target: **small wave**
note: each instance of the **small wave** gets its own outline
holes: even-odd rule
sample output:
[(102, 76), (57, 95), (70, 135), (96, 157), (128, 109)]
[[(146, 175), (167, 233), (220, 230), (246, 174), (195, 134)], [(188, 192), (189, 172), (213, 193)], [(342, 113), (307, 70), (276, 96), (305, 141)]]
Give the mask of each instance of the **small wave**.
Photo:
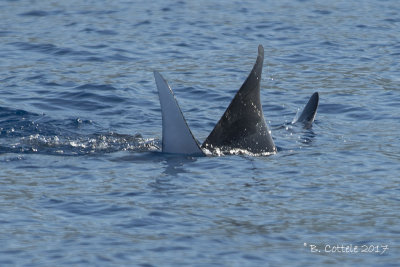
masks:
[(59, 10), (55, 11), (51, 11), (49, 12), (41, 10), (33, 10), (31, 11), (19, 14), (21, 16), (41, 17), (43, 17), (51, 15), (55, 15), (63, 13), (64, 12)]
[(75, 89), (80, 90), (93, 90), (110, 91), (116, 91), (116, 88), (112, 86), (103, 84), (84, 84), (75, 88)]
[(312, 12), (319, 15), (330, 15), (332, 12), (328, 10), (327, 10), (315, 9), (317, 10), (313, 10)]
[(82, 56), (86, 57), (90, 56), (94, 56), (94, 54), (88, 51), (77, 51), (67, 47), (59, 47), (53, 44), (47, 43), (42, 43), (36, 44), (24, 42), (12, 42), (14, 43), (9, 43), (23, 50), (38, 52), (50, 55), (64, 56)]
[(141, 21), (134, 25), (134, 27), (136, 27), (144, 25), (150, 25), (151, 23), (151, 21), (149, 20), (143, 20), (145, 21)]

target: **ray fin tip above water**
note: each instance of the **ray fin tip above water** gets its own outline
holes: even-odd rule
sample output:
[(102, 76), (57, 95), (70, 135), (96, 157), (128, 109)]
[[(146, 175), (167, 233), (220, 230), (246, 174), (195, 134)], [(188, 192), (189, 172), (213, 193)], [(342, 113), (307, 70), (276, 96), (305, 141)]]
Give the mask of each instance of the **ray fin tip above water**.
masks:
[(162, 117), (162, 152), (167, 153), (193, 155), (205, 155), (194, 137), (186, 121), (177, 101), (171, 88), (161, 74), (157, 71), (153, 71), (154, 76), (158, 92), (161, 107)]
[(318, 92), (314, 92), (305, 106), (302, 112), (298, 118), (294, 123), (303, 123), (305, 127), (306, 128), (310, 128), (315, 119), (319, 103), (319, 94)]

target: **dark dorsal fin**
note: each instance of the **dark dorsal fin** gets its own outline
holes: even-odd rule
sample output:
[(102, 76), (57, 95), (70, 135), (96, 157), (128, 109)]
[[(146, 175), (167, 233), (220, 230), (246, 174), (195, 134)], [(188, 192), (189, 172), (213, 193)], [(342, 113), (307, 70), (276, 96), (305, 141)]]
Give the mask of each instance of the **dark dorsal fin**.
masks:
[(255, 65), (244, 83), (236, 94), (229, 106), (213, 130), (201, 146), (212, 151), (217, 148), (228, 149), (242, 149), (254, 153), (276, 152), (276, 148), (264, 118), (260, 98), (260, 85), (264, 55), (263, 45), (259, 45), (258, 50), (258, 56)]
[(319, 96), (318, 92), (315, 92), (310, 98), (296, 122), (298, 122), (303, 123), (306, 128), (310, 128), (311, 127), (316, 115), (317, 110), (319, 101)]

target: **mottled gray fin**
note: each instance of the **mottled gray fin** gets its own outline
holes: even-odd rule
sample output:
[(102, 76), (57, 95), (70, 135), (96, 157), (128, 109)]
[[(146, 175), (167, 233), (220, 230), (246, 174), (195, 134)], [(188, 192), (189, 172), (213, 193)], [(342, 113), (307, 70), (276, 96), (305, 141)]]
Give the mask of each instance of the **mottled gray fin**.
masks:
[(315, 92), (310, 98), (308, 102), (304, 108), (301, 114), (295, 123), (299, 122), (304, 124), (305, 128), (309, 128), (311, 127), (316, 115), (319, 102), (319, 93)]
[(223, 115), (210, 134), (203, 143), (201, 147), (212, 151), (219, 147), (224, 150), (231, 149), (242, 149), (254, 153), (276, 153), (276, 148), (265, 120), (260, 99), (260, 85), (264, 55), (263, 45), (259, 45), (258, 50), (258, 57), (252, 70)]
[(161, 74), (154, 70), (154, 75), (158, 91), (162, 114), (162, 151), (166, 153), (170, 153), (191, 155), (200, 156), (204, 154), (189, 128), (179, 106), (171, 89)]

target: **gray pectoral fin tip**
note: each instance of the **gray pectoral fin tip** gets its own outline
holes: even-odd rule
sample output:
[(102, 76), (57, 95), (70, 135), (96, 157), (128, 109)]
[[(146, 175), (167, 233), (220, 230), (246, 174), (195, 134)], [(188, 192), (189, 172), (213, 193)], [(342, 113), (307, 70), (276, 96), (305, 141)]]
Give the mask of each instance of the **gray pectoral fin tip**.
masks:
[(161, 76), (162, 77), (160, 73), (156, 70), (153, 70), (153, 73), (154, 77), (159, 76)]
[(162, 151), (166, 153), (196, 155), (203, 155), (203, 151), (202, 151), (189, 128), (177, 101), (174, 96), (173, 92), (164, 78), (155, 70), (154, 74), (160, 102), (162, 117)]

